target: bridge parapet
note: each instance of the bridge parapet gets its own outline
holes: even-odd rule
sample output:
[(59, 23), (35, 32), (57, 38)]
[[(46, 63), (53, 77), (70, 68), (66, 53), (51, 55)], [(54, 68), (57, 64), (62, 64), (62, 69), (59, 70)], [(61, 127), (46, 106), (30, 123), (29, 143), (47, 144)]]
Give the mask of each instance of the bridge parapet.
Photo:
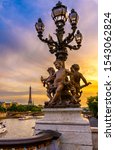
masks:
[(60, 143), (60, 139), (58, 138), (62, 135), (61, 134), (55, 131), (49, 130), (48, 130), (40, 132), (38, 135), (31, 137), (33, 138), (29, 138), (13, 139), (0, 139), (0, 150), (50, 150), (48, 149), (55, 150), (53, 149), (59, 150)]

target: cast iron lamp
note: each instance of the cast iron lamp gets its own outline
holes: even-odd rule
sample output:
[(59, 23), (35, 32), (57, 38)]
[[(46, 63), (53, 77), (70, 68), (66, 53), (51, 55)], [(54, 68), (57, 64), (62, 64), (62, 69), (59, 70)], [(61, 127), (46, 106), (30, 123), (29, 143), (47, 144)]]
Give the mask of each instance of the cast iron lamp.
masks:
[[(54, 41), (51, 35), (49, 35), (49, 38), (43, 38), (44, 26), (44, 25), (42, 21), (40, 17), (35, 25), (36, 30), (38, 34), (39, 39), (47, 44), (49, 48), (49, 50), (51, 54), (55, 54), (56, 58), (64, 62), (65, 61), (66, 61), (68, 54), (67, 49), (73, 50), (77, 50), (81, 47), (82, 37), (83, 39), (82, 35), (78, 29), (77, 31), (77, 25), (79, 18), (79, 17), (76, 11), (73, 8), (69, 14), (68, 18), (67, 17), (67, 7), (64, 5), (59, 1), (56, 5), (56, 6), (52, 8), (52, 11), (51, 15), (57, 28), (55, 34), (57, 38), (57, 41)], [(67, 20), (68, 19), (69, 21), (71, 26), (72, 32), (68, 34), (68, 36), (67, 37), (63, 39), (63, 36), (65, 32), (64, 29), (65, 24)], [(74, 40), (75, 40), (77, 45), (70, 45), (70, 43)]]

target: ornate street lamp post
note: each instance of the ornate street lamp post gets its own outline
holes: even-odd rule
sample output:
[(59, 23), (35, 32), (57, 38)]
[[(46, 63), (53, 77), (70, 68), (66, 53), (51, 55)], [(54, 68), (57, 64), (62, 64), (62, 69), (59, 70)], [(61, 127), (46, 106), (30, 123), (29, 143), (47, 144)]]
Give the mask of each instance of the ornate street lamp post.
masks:
[[(56, 5), (57, 6), (53, 7), (51, 16), (54, 21), (57, 28), (56, 29), (56, 33), (57, 41), (54, 41), (51, 35), (49, 35), (49, 38), (43, 38), (44, 26), (44, 25), (41, 18), (39, 18), (37, 23), (35, 25), (36, 30), (38, 34), (39, 39), (43, 42), (47, 43), (49, 50), (51, 54), (55, 54), (56, 58), (56, 60), (54, 63), (55, 66), (58, 71), (56, 73), (54, 68), (53, 67), (49, 67), (48, 69), (49, 77), (45, 78), (41, 77), (41, 81), (42, 81), (44, 86), (46, 86), (47, 90), (47, 96), (49, 97), (50, 101), (46, 103), (45, 102), (45, 107), (50, 107), (48, 108), (55, 107), (80, 107), (80, 97), (82, 92), (80, 89), (90, 84), (86, 80), (81, 73), (77, 72), (79, 71), (79, 65), (77, 64), (73, 64), (70, 69), (70, 71), (66, 69), (65, 68), (65, 61), (67, 60), (68, 52), (67, 50), (78, 50), (81, 46), (82, 39), (82, 35), (78, 29), (77, 31), (77, 25), (79, 18), (79, 17), (77, 13), (74, 9), (72, 9), (67, 18), (67, 7), (65, 6), (59, 1)], [(65, 30), (64, 32), (64, 27), (67, 20), (69, 20), (71, 27), (72, 32), (68, 34), (68, 36), (64, 38)], [(84, 83), (84, 85), (80, 87), (80, 79), (82, 79)], [(76, 45), (72, 45), (70, 44), (74, 39), (76, 43)]]
[[(43, 38), (44, 26), (43, 22), (42, 21), (40, 17), (35, 25), (36, 30), (38, 34), (39, 39), (47, 44), (49, 48), (49, 50), (51, 54), (55, 54), (56, 58), (57, 59), (63, 61), (63, 64), (65, 60), (66, 61), (68, 55), (67, 48), (71, 50), (78, 50), (81, 46), (82, 39), (82, 35), (78, 29), (77, 31), (77, 25), (79, 18), (78, 14), (77, 13), (73, 8), (71, 11), (71, 12), (67, 18), (67, 7), (65, 6), (59, 1), (56, 5), (52, 10), (52, 14), (51, 15), (55, 23), (56, 27), (57, 27), (56, 32), (57, 41), (54, 41), (52, 37), (49, 34), (49, 38)], [(69, 21), (71, 26), (72, 32), (73, 33), (69, 33), (67, 37), (63, 39), (63, 36), (65, 32), (64, 29), (65, 24), (68, 19)], [(75, 38), (76, 44), (77, 45), (70, 45), (70, 44)]]

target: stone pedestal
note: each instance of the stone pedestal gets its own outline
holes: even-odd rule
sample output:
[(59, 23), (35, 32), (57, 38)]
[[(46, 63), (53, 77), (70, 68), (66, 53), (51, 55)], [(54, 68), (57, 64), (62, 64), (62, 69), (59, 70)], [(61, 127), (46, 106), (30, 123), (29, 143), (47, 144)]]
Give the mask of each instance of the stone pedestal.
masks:
[(61, 141), (61, 150), (92, 150), (92, 139), (91, 132), (88, 120), (82, 118), (81, 113), (82, 109), (80, 108), (46, 108), (48, 109), (44, 109), (43, 111), (45, 115), (43, 119), (37, 121), (35, 127), (35, 132), (36, 134), (40, 132), (42, 130), (54, 130), (60, 132), (62, 135), (60, 139)]

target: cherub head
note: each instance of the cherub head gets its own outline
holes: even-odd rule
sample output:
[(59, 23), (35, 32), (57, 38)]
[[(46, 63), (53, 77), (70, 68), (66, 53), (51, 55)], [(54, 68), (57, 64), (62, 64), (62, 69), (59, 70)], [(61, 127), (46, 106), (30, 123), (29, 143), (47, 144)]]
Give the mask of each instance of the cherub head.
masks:
[(77, 71), (79, 71), (80, 68), (78, 64), (73, 64), (70, 69), (71, 69), (72, 72)]
[(54, 75), (55, 73), (55, 69), (53, 67), (49, 67), (47, 70), (50, 75)]
[(57, 70), (58, 69), (59, 69), (63, 67), (63, 62), (59, 60), (56, 60), (54, 63), (54, 64)]

